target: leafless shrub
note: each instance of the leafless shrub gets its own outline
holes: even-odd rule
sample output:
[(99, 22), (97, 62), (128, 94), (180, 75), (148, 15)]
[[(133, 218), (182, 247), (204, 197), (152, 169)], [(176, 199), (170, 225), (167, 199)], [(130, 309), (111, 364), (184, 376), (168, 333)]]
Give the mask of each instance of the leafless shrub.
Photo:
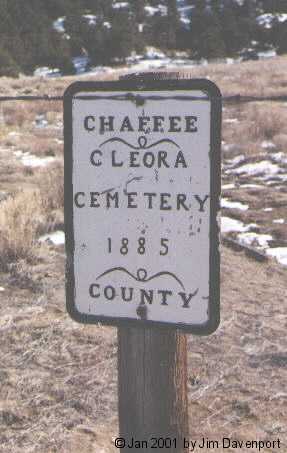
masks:
[(8, 199), (1, 204), (0, 219), (0, 267), (5, 268), (9, 262), (14, 262), (22, 258), (27, 259), (31, 258), (34, 254), (34, 248), (36, 236), (36, 231), (43, 219), (41, 204), (41, 200), (39, 194), (35, 192), (25, 192), (21, 191), (12, 198)]
[(9, 266), (9, 284), (12, 286), (16, 286), (22, 289), (29, 289), (35, 293), (42, 291), (42, 285), (40, 281), (33, 278), (33, 275), (27, 268), (25, 261), (21, 260), (20, 261)]
[(23, 175), (26, 177), (30, 177), (34, 175), (34, 171), (33, 168), (28, 166), (24, 166), (23, 169)]
[(22, 144), (22, 150), (28, 152), (39, 157), (48, 156), (54, 156), (57, 154), (61, 154), (56, 150), (59, 146), (48, 136), (38, 136), (40, 135), (35, 136), (34, 134), (30, 134), (24, 138)]
[(32, 120), (34, 115), (33, 114), (23, 103), (21, 104), (15, 104), (9, 103), (11, 104), (7, 104), (3, 107), (3, 111), (4, 121), (6, 125), (12, 127), (10, 126), (22, 127), (25, 123), (33, 121)]
[(280, 134), (275, 135), (273, 140), (277, 147), (286, 153), (287, 153), (287, 133), (284, 133), (282, 130)]
[[(64, 200), (63, 187), (63, 166), (59, 164), (44, 169), (37, 174), (38, 184), (39, 189), (35, 191), (22, 191), (6, 200), (1, 203), (0, 220), (0, 268), (6, 271), (8, 270), (8, 264), (12, 262), (17, 262), (21, 259), (30, 260), (35, 256), (35, 247), (38, 235), (44, 233), (53, 229), (53, 225), (58, 224), (63, 222), (63, 213)], [(31, 171), (23, 169), (29, 172), (30, 177), (35, 176)]]
[(255, 105), (251, 107), (248, 117), (249, 121), (249, 125), (246, 131), (250, 139), (261, 140), (272, 140), (274, 136), (280, 133), (284, 128), (286, 124), (287, 116), (287, 112), (283, 112), (282, 109), (271, 105)]
[(58, 163), (50, 166), (39, 173), (39, 183), (41, 202), (43, 208), (46, 213), (50, 213), (51, 211), (59, 209), (63, 209), (64, 205), (64, 179), (63, 164)]

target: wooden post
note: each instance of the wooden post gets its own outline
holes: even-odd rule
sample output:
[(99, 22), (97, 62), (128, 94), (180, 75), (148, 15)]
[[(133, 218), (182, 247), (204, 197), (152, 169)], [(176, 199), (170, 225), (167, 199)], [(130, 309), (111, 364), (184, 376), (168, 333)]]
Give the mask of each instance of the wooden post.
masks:
[[(126, 446), (121, 449), (122, 452), (133, 451), (168, 451), (172, 453), (184, 452), (184, 437), (188, 438), (187, 365), (187, 349), (186, 335), (177, 330), (152, 327), (142, 327), (136, 328), (118, 327), (118, 378), (119, 400), (119, 427), (120, 435), (126, 442)], [(176, 74), (160, 73), (150, 73), (146, 75), (140, 74), (123, 78), (159, 79), (178, 78)], [(148, 450), (145, 446), (140, 450), (136, 444), (134, 450), (130, 445), (137, 441), (148, 441)]]
[[(119, 327), (118, 332), (119, 417), (120, 435), (127, 441), (131, 441), (131, 439), (148, 440), (152, 438), (167, 438), (176, 439), (176, 442), (171, 444), (171, 448), (163, 451), (178, 452), (184, 452), (183, 443), (184, 437), (188, 437), (187, 373), (186, 335), (181, 333), (177, 330), (149, 328), (131, 328)], [(131, 451), (129, 448), (121, 451)]]

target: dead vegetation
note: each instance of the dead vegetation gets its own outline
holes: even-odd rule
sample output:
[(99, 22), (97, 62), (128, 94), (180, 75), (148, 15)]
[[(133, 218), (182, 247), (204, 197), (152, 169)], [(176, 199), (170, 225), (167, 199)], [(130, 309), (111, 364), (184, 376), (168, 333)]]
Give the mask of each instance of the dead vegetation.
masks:
[(287, 118), (287, 110), (284, 104), (277, 102), (257, 102), (245, 104), (229, 106), (224, 108), (223, 117), (223, 141), (238, 147), (234, 151), (234, 155), (240, 149), (250, 156), (266, 152), (262, 147), (262, 143), (267, 142), (273, 142), (277, 150), (282, 151), (287, 154), (287, 132), (285, 133)]
[[(63, 179), (62, 104), (58, 102), (9, 103), (2, 110), (0, 136), (0, 341), (0, 452), (35, 453), (114, 452), (113, 439), (117, 434), (116, 330), (108, 327), (76, 325), (66, 314), (64, 303), (64, 249), (37, 242), (40, 235), (63, 227)], [(222, 320), (220, 329), (210, 338), (189, 337), (189, 376), (190, 434), (192, 438), (220, 438), (224, 435), (242, 439), (278, 438), (287, 443), (286, 422), (287, 418), (285, 385), (286, 379), (286, 271), (274, 262), (256, 263), (243, 255), (222, 247)], [(271, 158), (273, 153), (280, 151), (287, 155), (287, 135), (286, 130), (287, 110), (284, 103), (260, 103), (225, 106), (223, 128), (223, 165), (242, 154), (245, 164)], [(232, 65), (214, 65), (192, 68), (192, 77), (208, 77), (218, 83), (224, 94), (286, 94), (287, 57), (272, 60)], [(248, 223), (256, 223), (259, 231), (272, 234), (277, 241), (287, 241), (286, 225), (273, 224), (273, 219), (286, 217), (286, 192), (283, 187), (262, 184), (261, 192), (253, 188), (240, 188), (243, 178), (224, 175), (224, 184), (235, 182), (237, 189), (224, 191), (224, 197), (249, 203), (249, 211), (229, 210), (233, 217)], [(61, 94), (74, 77), (51, 80), (25, 78), (17, 80), (3, 79), (0, 90), (4, 94)], [(41, 158), (49, 156), (57, 159), (45, 167), (24, 166), (20, 155), (14, 155), (19, 150)], [(275, 148), (262, 147), (263, 141), (272, 141)], [(43, 127), (36, 122), (36, 118), (48, 122)], [(118, 72), (100, 78), (117, 78)], [(272, 214), (261, 210), (272, 207)], [(82, 80), (95, 79), (88, 74)]]
[(43, 216), (41, 205), (41, 200), (39, 196), (36, 192), (20, 192), (5, 201), (1, 204), (0, 217), (0, 244), (1, 256), (0, 260), (1, 268), (4, 269), (7, 263), (17, 261), (23, 258), (28, 260), (33, 257), (33, 249), (36, 239), (36, 233), (42, 220)]
[[(7, 270), (7, 264), (11, 262), (16, 262), (22, 259), (29, 261), (35, 257), (38, 246), (37, 240), (40, 235), (54, 230), (59, 224), (63, 229), (63, 210), (64, 204), (63, 181), (63, 165), (55, 165), (46, 168), (35, 175), (26, 173), (24, 177), (35, 176), (39, 188), (34, 191), (29, 190), (17, 192), (5, 200), (1, 203), (0, 218), (0, 248), (1, 252), (0, 261), (0, 269)], [(31, 167), (25, 167), (26, 171)]]
[[(287, 59), (285, 55), (271, 59), (231, 64), (216, 63), (204, 66), (197, 66), (179, 70), (195, 78), (208, 78), (214, 81), (221, 89), (223, 95), (237, 95), (235, 94), (264, 96), (271, 95), (286, 95), (286, 89)], [(22, 77), (17, 80), (3, 77), (1, 80), (0, 95), (5, 95), (23, 94), (34, 95), (39, 94), (62, 95), (68, 85), (75, 81), (75, 77), (71, 76), (57, 79), (51, 79), (28, 77)], [(81, 75), (80, 80), (116, 80), (122, 74), (131, 72), (131, 70), (126, 68), (120, 68), (110, 72), (96, 75), (88, 74)], [(173, 72), (178, 70), (178, 68), (172, 68), (168, 69)], [(61, 103), (56, 104), (60, 106), (55, 108), (61, 109)]]
[(246, 135), (251, 142), (256, 142), (260, 140), (273, 140), (276, 135), (278, 135), (284, 131), (287, 120), (287, 108), (277, 103), (270, 102), (259, 105), (255, 103), (248, 105), (245, 109), (247, 127), (246, 130)]
[(45, 212), (49, 214), (56, 210), (64, 210), (64, 172), (63, 165), (64, 164), (60, 163), (56, 165), (51, 165), (38, 173), (36, 177), (40, 191), (41, 204)]

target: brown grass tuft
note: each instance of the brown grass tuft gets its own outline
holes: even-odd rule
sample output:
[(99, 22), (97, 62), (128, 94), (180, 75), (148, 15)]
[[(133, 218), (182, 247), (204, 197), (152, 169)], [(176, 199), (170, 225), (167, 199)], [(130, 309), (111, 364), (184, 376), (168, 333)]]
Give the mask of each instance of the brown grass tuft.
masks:
[(64, 172), (62, 164), (58, 163), (58, 164), (51, 165), (43, 170), (39, 174), (39, 186), (40, 190), (41, 202), (43, 208), (45, 212), (49, 213), (54, 210), (63, 209), (64, 205)]
[(286, 124), (287, 118), (287, 112), (280, 108), (276, 105), (268, 104), (270, 105), (254, 105), (251, 107), (248, 119), (250, 122), (246, 132), (251, 139), (258, 140), (271, 140), (278, 134), (284, 130)]
[(9, 198), (1, 204), (0, 219), (0, 267), (5, 269), (8, 263), (17, 261), (20, 259), (31, 259), (34, 254), (34, 247), (36, 239), (36, 232), (43, 219), (40, 195), (36, 192), (21, 192), (16, 194), (13, 198)]
[(280, 150), (285, 151), (286, 154), (287, 152), (287, 134), (282, 131), (280, 131), (282, 132), (274, 136), (274, 142)]
[(4, 122), (7, 126), (12, 127), (21, 127), (26, 123), (32, 121), (32, 113), (30, 116), (29, 111), (29, 109), (25, 108), (24, 102), (20, 105), (15, 103), (13, 104), (6, 104), (3, 108), (3, 112)]

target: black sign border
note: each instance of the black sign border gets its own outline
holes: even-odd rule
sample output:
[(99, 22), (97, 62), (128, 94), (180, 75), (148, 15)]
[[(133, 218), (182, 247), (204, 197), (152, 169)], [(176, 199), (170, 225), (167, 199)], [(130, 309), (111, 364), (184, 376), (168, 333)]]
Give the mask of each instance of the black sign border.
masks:
[[(153, 327), (167, 329), (179, 329), (185, 332), (200, 335), (210, 335), (218, 328), (220, 321), (220, 263), (218, 214), (220, 207), (221, 179), (221, 134), (222, 112), (222, 97), (219, 89), (214, 83), (207, 79), (161, 80), (132, 80), (126, 80), (97, 82), (95, 81), (83, 81), (72, 83), (66, 90), (64, 94), (64, 193), (65, 205), (64, 209), (66, 244), (66, 309), (74, 321), (86, 324), (96, 324), (100, 323), (115, 326), (144, 327)], [(175, 90), (192, 91), (199, 90), (205, 92), (211, 103), (210, 167), (211, 171), (210, 204), (210, 255), (209, 259), (210, 267), (209, 294), (213, 296), (209, 300), (209, 319), (206, 323), (198, 325), (189, 325), (178, 323), (161, 322), (129, 318), (116, 318), (79, 313), (75, 304), (74, 249), (73, 208), (73, 187), (72, 183), (73, 165), (73, 144), (72, 129), (73, 125), (72, 110), (72, 101), (76, 94), (87, 92), (138, 92), (142, 94), (146, 91), (171, 91)]]

